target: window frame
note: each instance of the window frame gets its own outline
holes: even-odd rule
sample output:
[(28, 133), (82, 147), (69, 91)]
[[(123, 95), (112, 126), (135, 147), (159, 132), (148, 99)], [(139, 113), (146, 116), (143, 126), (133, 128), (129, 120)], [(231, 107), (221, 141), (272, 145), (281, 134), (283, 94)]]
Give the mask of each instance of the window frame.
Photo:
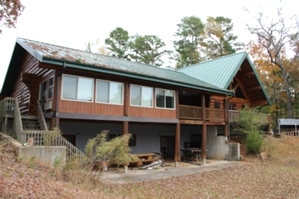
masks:
[[(54, 90), (55, 78), (56, 77), (52, 76), (47, 79), (41, 82), (40, 81), (39, 88), (39, 100), (45, 100), (46, 101), (53, 100)], [(43, 85), (45, 84), (45, 98), (43, 99), (42, 90), (41, 90)], [(52, 95), (53, 96), (49, 97), (49, 92), (51, 88), (52, 90)], [(50, 80), (53, 79), (53, 83), (54, 84), (50, 85)]]
[[(104, 104), (119, 105), (123, 105), (124, 103), (124, 84), (123, 82), (119, 82), (106, 80), (100, 79), (96, 79), (95, 84), (95, 102), (100, 104)], [(121, 103), (111, 103), (109, 102), (110, 98), (110, 85), (111, 81), (112, 83), (116, 83), (121, 84), (122, 88), (121, 93)], [(108, 102), (104, 102), (98, 101), (97, 96), (98, 96), (98, 92), (97, 87), (98, 81), (105, 82), (107, 82), (109, 86), (108, 89)]]
[[(74, 75), (64, 74), (62, 75), (61, 88), (61, 100), (65, 100), (70, 101), (78, 102), (93, 103), (94, 101), (94, 86), (95, 88), (94, 78), (87, 77)], [(78, 99), (78, 93), (79, 95), (78, 89), (79, 81), (77, 81), (81, 78), (88, 79), (92, 80), (91, 97), (91, 101)], [(64, 79), (67, 75), (69, 77), (73, 77), (77, 78), (76, 93), (77, 91), (76, 95), (76, 99), (68, 99), (63, 97), (64, 87)]]
[[(154, 106), (154, 88), (149, 86), (145, 86), (134, 84), (130, 84), (130, 106), (136, 107), (149, 108), (153, 108)], [(140, 97), (141, 105), (136, 105), (132, 104), (131, 96), (132, 92), (131, 93), (132, 89), (132, 86), (140, 87), (141, 89), (141, 93)], [(151, 90), (152, 95), (151, 98), (151, 106), (146, 106), (142, 105), (142, 88), (150, 88)]]
[[(160, 109), (176, 110), (176, 98), (175, 100), (176, 96), (176, 91), (174, 90), (159, 88), (155, 88), (155, 108)], [(174, 98), (173, 104), (173, 108), (170, 108), (166, 107), (166, 98), (165, 100), (166, 95), (164, 93), (164, 107), (158, 107), (157, 104), (157, 90), (168, 91), (172, 91), (173, 93), (173, 100)]]

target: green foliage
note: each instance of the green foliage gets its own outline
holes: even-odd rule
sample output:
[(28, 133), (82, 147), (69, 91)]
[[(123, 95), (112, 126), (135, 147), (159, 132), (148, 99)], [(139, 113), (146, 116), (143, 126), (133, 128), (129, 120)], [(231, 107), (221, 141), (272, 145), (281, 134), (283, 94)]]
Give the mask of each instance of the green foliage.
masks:
[(263, 143), (263, 139), (259, 132), (258, 131), (254, 131), (246, 134), (245, 143), (246, 152), (249, 154), (257, 154), (259, 153)]
[(60, 159), (57, 155), (57, 157), (55, 157), (53, 164), (53, 165), (55, 168), (61, 165), (61, 157)]
[(104, 130), (94, 138), (89, 140), (85, 148), (86, 154), (90, 157), (95, 161), (98, 161), (103, 164), (103, 163), (107, 163), (119, 165), (128, 165), (131, 160), (129, 152), (130, 152), (130, 149), (128, 145), (131, 134), (127, 134), (117, 137), (116, 137), (109, 141), (106, 140), (107, 135), (109, 131), (105, 130)]
[(137, 62), (148, 64), (155, 66), (160, 66), (164, 63), (162, 59), (161, 59), (163, 55), (170, 53), (170, 51), (166, 50), (161, 50), (164, 46), (165, 48), (165, 43), (158, 37), (154, 35), (144, 35), (146, 36), (135, 35), (132, 39), (129, 45), (130, 47), (130, 51), (133, 53), (130, 53), (130, 57)]
[(176, 67), (179, 68), (193, 64), (198, 63), (201, 59), (198, 50), (199, 45), (203, 38), (204, 29), (204, 25), (201, 20), (201, 19), (195, 16), (191, 16), (189, 17), (184, 17), (181, 21), (181, 23), (177, 24), (178, 28), (176, 33), (175, 34), (176, 37), (178, 37), (178, 40), (174, 41), (174, 47), (177, 53), (175, 59), (177, 62)]
[(105, 44), (108, 45), (108, 49), (110, 50), (112, 54), (110, 55), (120, 58), (125, 59), (129, 59), (128, 55), (129, 43), (129, 35), (128, 31), (124, 30), (123, 28), (117, 27), (116, 29), (111, 32), (110, 33), (109, 38), (105, 39)]
[(205, 31), (204, 41), (200, 43), (202, 52), (205, 54), (205, 59), (210, 60), (208, 59), (213, 59), (219, 57), (220, 57), (234, 53), (238, 50), (242, 49), (244, 45), (243, 43), (236, 42), (236, 41), (238, 37), (237, 36), (232, 34), (233, 26), (232, 21), (231, 19), (220, 16), (216, 17), (209, 17), (207, 18), (207, 22), (205, 24)]
[(245, 108), (240, 111), (240, 116), (237, 122), (238, 126), (238, 130), (243, 133), (244, 140), (245, 146), (247, 153), (251, 154), (255, 154), (259, 153), (262, 146), (263, 140), (262, 136), (260, 135), (261, 117), (258, 113), (256, 108), (250, 108), (246, 106)]
[(55, 128), (51, 131), (47, 131), (43, 137), (43, 141), (45, 146), (52, 146), (57, 138), (61, 135), (61, 132), (59, 128)]

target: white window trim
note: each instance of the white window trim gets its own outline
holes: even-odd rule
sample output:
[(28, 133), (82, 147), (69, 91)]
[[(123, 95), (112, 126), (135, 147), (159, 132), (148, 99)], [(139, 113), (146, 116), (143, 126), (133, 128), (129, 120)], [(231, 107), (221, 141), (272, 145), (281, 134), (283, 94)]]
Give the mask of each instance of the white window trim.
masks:
[[(94, 78), (87, 77), (81, 76), (71, 75), (67, 74), (63, 74), (62, 77), (61, 86), (62, 84), (61, 89), (61, 100), (70, 101), (78, 102), (93, 103), (94, 101)], [(75, 100), (71, 99), (67, 99), (63, 98), (63, 78), (66, 76), (80, 78), (80, 77), (82, 78), (91, 79), (93, 81), (92, 88), (92, 100), (90, 101), (81, 100), (77, 99)], [(78, 94), (78, 85), (77, 87), (77, 96)]]
[[(98, 104), (102, 104), (117, 105), (123, 105), (124, 99), (124, 83), (120, 82), (112, 81), (104, 80), (102, 79), (96, 79), (95, 86), (96, 90), (95, 88), (95, 102)], [(97, 84), (98, 80), (101, 81), (110, 83), (109, 84), (109, 92), (110, 90), (110, 84), (111, 82), (116, 83), (118, 83), (122, 85), (122, 97), (121, 102), (120, 104), (116, 103), (102, 102), (97, 101)], [(109, 98), (111, 96), (108, 96), (108, 100)], [(110, 95), (110, 91), (108, 94)]]
[[(154, 95), (155, 99), (155, 108), (158, 109), (163, 109), (172, 110), (176, 110), (176, 91), (174, 90), (159, 88), (155, 88), (155, 97)], [(156, 94), (157, 90), (169, 91), (173, 91), (174, 93), (174, 97), (173, 95), (174, 101), (174, 108), (161, 107), (157, 107), (157, 103)]]
[[(129, 98), (130, 102), (130, 106), (135, 107), (149, 108), (153, 108), (154, 106), (154, 95), (153, 97), (154, 93), (154, 88), (149, 86), (145, 86), (134, 84), (130, 84), (130, 96)], [(141, 87), (151, 88), (152, 90), (152, 105), (150, 106), (142, 106), (142, 104), (141, 105), (137, 105), (131, 104), (131, 90), (132, 86), (137, 86), (143, 88)], [(142, 93), (141, 92), (141, 97), (142, 98)], [(143, 99), (141, 99), (141, 104), (142, 102), (142, 100)], [(141, 91), (142, 92), (142, 88)]]

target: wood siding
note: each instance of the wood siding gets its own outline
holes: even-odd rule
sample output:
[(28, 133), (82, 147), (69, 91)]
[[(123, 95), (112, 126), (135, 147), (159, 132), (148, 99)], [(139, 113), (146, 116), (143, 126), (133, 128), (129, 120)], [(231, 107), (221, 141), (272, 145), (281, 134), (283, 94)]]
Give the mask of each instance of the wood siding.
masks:
[(14, 85), (13, 88), (11, 96), (17, 98), (19, 102), (22, 105), (28, 106), (29, 108), (29, 114), (36, 114), (37, 112), (37, 102), (39, 95), (39, 85), (42, 78), (46, 76), (50, 73), (51, 73), (51, 70), (47, 69), (39, 68), (39, 64), (38, 60), (28, 53), (27, 52), (23, 58), (21, 66), (19, 71), (15, 71), (19, 73), (18, 74)]
[(81, 102), (64, 100), (60, 100), (59, 103), (59, 107), (58, 111), (61, 112), (75, 113), (92, 114), (112, 115), (118, 116), (122, 116), (124, 113), (124, 106), (120, 105), (100, 104), (101, 103), (87, 102)]

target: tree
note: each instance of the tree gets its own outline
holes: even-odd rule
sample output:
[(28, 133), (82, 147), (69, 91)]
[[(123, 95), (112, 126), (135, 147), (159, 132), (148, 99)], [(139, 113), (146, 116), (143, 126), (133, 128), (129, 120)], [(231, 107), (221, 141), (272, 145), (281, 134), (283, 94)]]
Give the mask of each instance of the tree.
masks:
[(292, 58), (287, 62), (285, 61), (286, 57), (286, 51), (287, 45), (296, 43), (298, 40), (298, 30), (291, 25), (297, 23), (287, 23), (282, 14), (282, 8), (277, 9), (277, 19), (273, 19), (269, 22), (267, 22), (267, 17), (264, 17), (263, 13), (259, 13), (255, 18), (257, 23), (253, 26), (247, 25), (250, 33), (257, 36), (257, 43), (263, 47), (269, 58), (269, 61), (278, 67), (281, 76), (283, 80), (283, 85), (286, 98), (286, 105), (287, 113), (285, 117), (289, 118), (293, 118), (293, 107), (292, 103), (293, 99), (293, 89), (291, 85), (290, 72), (289, 74), (287, 63), (292, 63), (296, 56)]
[(245, 45), (243, 43), (237, 42), (236, 41), (238, 37), (232, 33), (233, 27), (232, 20), (228, 18), (225, 18), (221, 16), (217, 16), (219, 17), (208, 17), (205, 26), (204, 33), (205, 31), (204, 41), (200, 43), (202, 52), (204, 53), (205, 57), (205, 59), (212, 59), (234, 53), (238, 50), (243, 49), (241, 48)]
[(171, 51), (167, 50), (162, 50), (163, 47), (165, 47), (165, 43), (158, 37), (154, 35), (144, 35), (146, 36), (135, 35), (132, 39), (129, 45), (131, 53), (130, 52), (130, 57), (131, 59), (136, 61), (137, 62), (148, 64), (155, 66), (160, 66), (164, 63), (162, 59), (162, 56), (169, 53)]
[[(17, 19), (21, 14), (24, 9), (24, 6), (22, 5), (20, 0), (1, 0), (0, 3), (0, 27), (9, 27), (7, 28), (15, 27), (16, 23), (17, 23)], [(0, 33), (2, 33), (2, 31), (0, 28)]]
[(178, 37), (178, 40), (174, 41), (174, 47), (177, 53), (175, 57), (176, 62), (177, 60), (176, 67), (179, 68), (193, 64), (198, 63), (201, 59), (200, 55), (198, 51), (199, 45), (203, 38), (204, 29), (204, 25), (201, 20), (201, 19), (195, 16), (190, 16), (192, 17), (184, 17), (181, 21), (181, 23), (177, 24), (178, 28), (176, 33), (175, 34), (176, 37)]
[(107, 135), (109, 131), (108, 130), (104, 130), (94, 138), (93, 139), (89, 139), (85, 148), (86, 154), (90, 157), (92, 158), (93, 162), (97, 162), (98, 161), (101, 165), (105, 165), (106, 166), (108, 162), (111, 164), (124, 165), (128, 165), (132, 159), (131, 158), (129, 153), (130, 149), (128, 145), (131, 134), (125, 134), (121, 136), (111, 139), (113, 140), (107, 141)]
[(110, 37), (106, 39), (105, 40), (105, 44), (109, 47), (107, 48), (111, 51), (111, 55), (116, 57), (124, 59), (128, 59), (129, 38), (129, 36), (128, 31), (127, 31), (120, 27), (117, 27), (116, 29), (111, 32), (110, 33)]

